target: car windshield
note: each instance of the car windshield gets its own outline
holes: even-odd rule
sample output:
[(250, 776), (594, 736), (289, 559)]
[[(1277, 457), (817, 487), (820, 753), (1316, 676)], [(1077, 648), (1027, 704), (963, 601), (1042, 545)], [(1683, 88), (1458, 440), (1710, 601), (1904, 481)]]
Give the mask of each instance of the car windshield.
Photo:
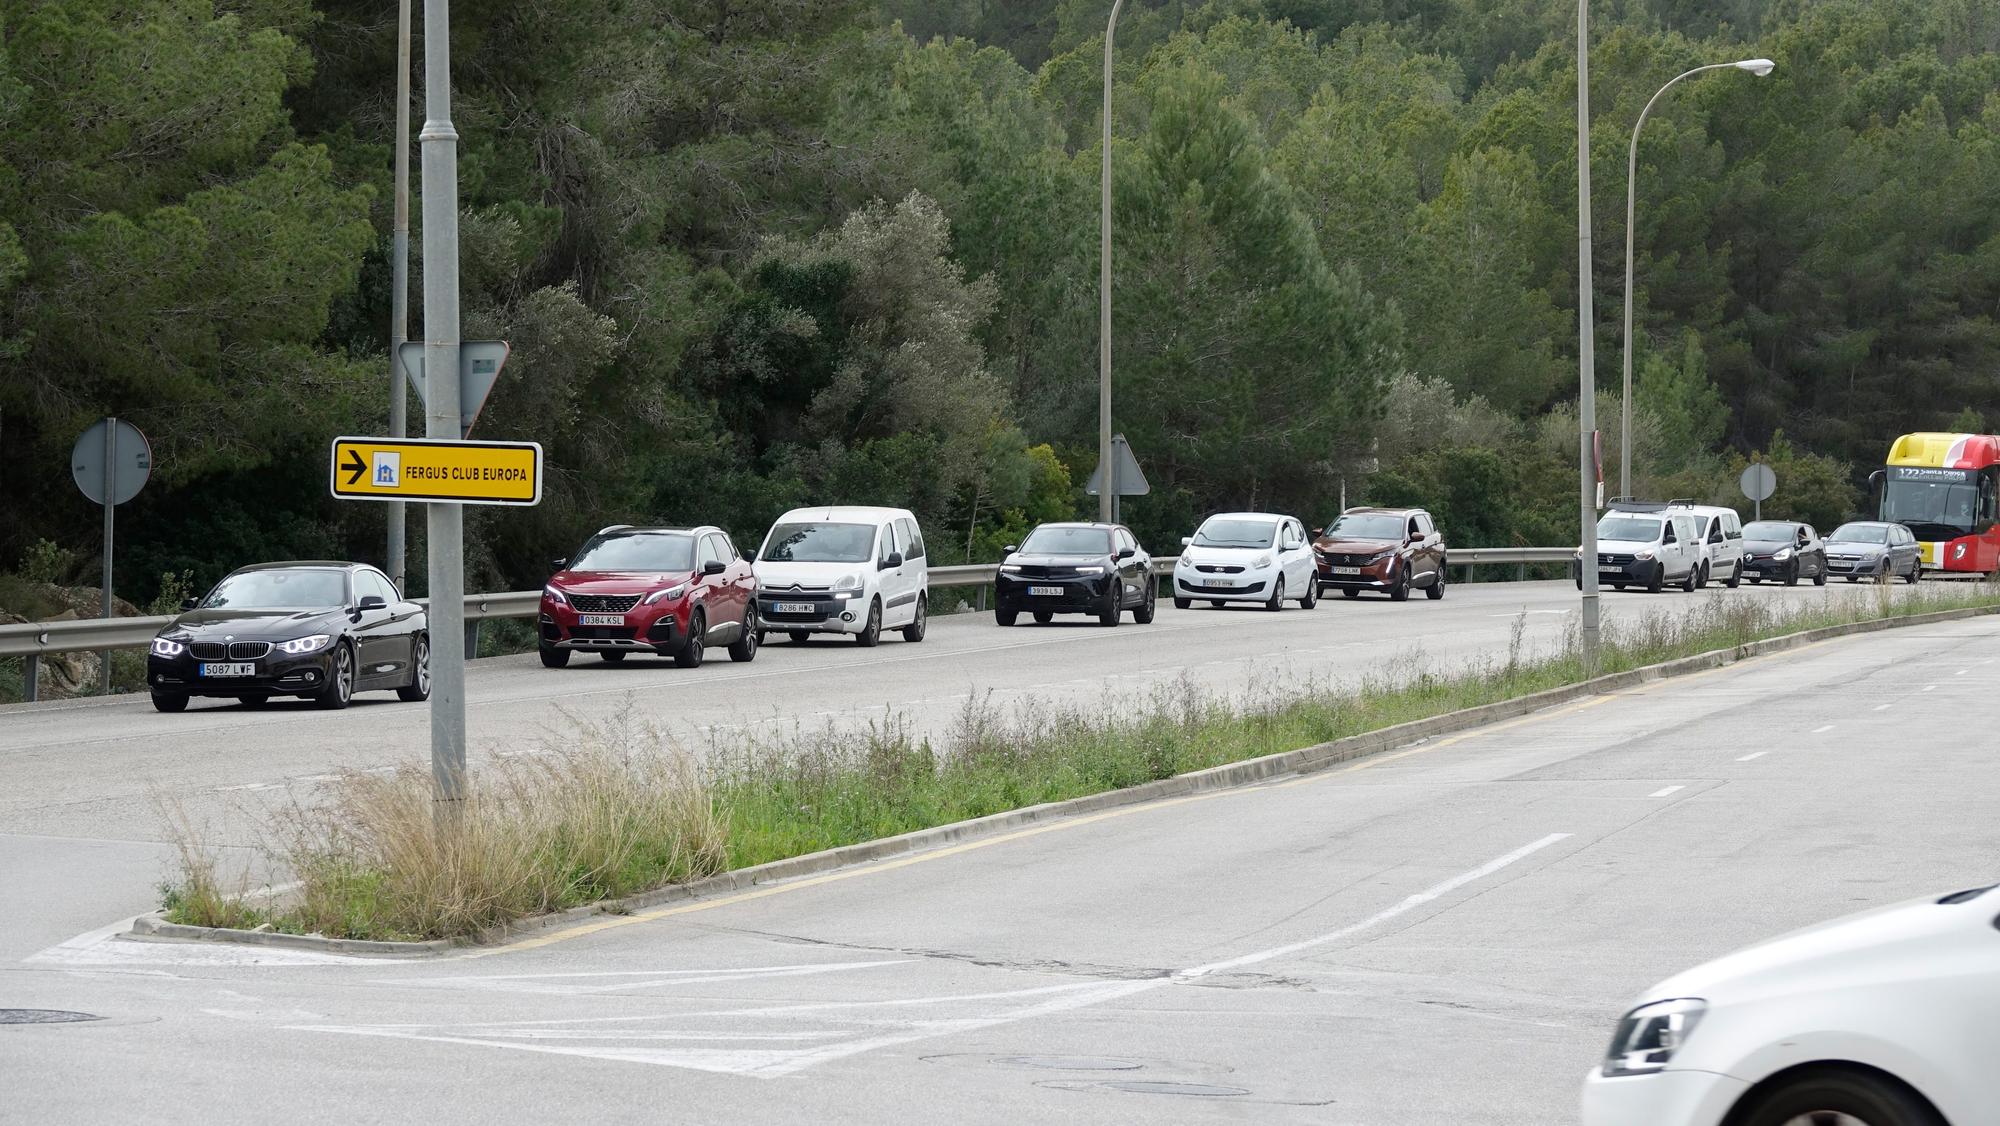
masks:
[(1351, 514), (1339, 516), (1323, 533), (1330, 538), (1374, 539), (1379, 540), (1401, 540), (1406, 525), (1402, 517), (1382, 514)]
[(676, 572), (693, 570), (695, 549), (694, 537), (689, 535), (638, 532), (611, 534), (593, 538), (567, 566), (571, 571), (624, 572)]
[(1598, 525), (1597, 534), (1600, 540), (1651, 542), (1660, 538), (1661, 521), (1657, 518), (1649, 518), (1615, 514), (1604, 517)]
[(1110, 534), (1102, 529), (1067, 527), (1041, 527), (1032, 532), (1022, 545), (1022, 553), (1057, 555), (1100, 556), (1110, 553)]
[(1276, 524), (1270, 521), (1247, 519), (1211, 519), (1203, 524), (1193, 538), (1194, 545), (1207, 547), (1268, 548), (1274, 541)]
[(780, 562), (811, 562), (862, 563), (872, 559), (876, 528), (866, 524), (818, 522), (780, 525), (773, 529), (760, 556), (761, 561)]
[(1796, 525), (1778, 522), (1754, 522), (1744, 527), (1744, 537), (1749, 540), (1764, 542), (1787, 542), (1793, 539), (1796, 533)]
[(327, 569), (284, 569), (239, 572), (222, 580), (201, 603), (202, 608), (277, 610), (300, 610), (336, 608), (347, 604), (347, 582), (344, 572)]
[(1834, 531), (1828, 538), (1829, 542), (1847, 542), (1877, 544), (1887, 543), (1887, 528), (1878, 524), (1857, 524), (1844, 525)]

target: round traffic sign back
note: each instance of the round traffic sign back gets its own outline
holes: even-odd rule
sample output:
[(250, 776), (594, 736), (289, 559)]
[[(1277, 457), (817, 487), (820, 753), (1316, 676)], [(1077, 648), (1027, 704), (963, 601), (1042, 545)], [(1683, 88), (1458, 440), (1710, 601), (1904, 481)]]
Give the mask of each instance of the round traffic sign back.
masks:
[[(71, 459), (73, 476), (79, 488), (93, 503), (107, 503), (107, 483), (110, 505), (122, 504), (136, 496), (151, 475), (152, 459), (149, 442), (141, 431), (124, 420), (106, 419), (95, 423), (84, 431), (74, 446)], [(107, 425), (116, 428), (107, 444)]]
[(1761, 463), (1754, 463), (1745, 468), (1739, 479), (1740, 488), (1745, 498), (1760, 502), (1771, 497), (1774, 493), (1776, 481), (1775, 473), (1768, 465)]

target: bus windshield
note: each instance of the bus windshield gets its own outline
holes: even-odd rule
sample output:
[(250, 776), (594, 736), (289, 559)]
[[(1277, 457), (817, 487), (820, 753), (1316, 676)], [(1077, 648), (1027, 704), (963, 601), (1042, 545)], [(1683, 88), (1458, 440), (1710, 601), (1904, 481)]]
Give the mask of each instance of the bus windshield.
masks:
[(1978, 490), (1974, 481), (1953, 482), (1892, 479), (1885, 484), (1881, 508), (1881, 519), (1906, 525), (1921, 540), (1951, 539), (1973, 533)]

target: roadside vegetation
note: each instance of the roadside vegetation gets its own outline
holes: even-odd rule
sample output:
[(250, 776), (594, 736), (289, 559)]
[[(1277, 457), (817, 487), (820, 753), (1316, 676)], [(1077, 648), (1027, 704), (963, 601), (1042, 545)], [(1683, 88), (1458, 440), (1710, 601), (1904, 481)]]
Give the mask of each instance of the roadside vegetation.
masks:
[[(699, 759), (656, 728), (628, 717), (607, 725), (577, 722), (519, 752), (476, 764), (457, 838), (436, 832), (429, 771), (408, 765), (386, 774), (349, 773), (317, 790), (317, 802), (283, 807), (268, 822), (269, 866), (300, 886), (268, 908), (245, 907), (246, 877), (219, 870), (218, 854), (185, 815), (171, 809), (165, 817), (181, 863), (164, 896), (169, 920), (198, 926), (257, 927), (348, 938), (413, 939), (478, 936), (511, 921), (757, 864), (1037, 804), (1108, 791), (1577, 683), (1587, 676), (1575, 633), (1539, 651), (1529, 646), (1519, 619), (1507, 655), (1447, 672), (1417, 653), (1356, 683), (1290, 683), (1250, 698), (1225, 698), (1183, 682), (1162, 686), (1141, 699), (1009, 710), (974, 700), (939, 739), (893, 720), (859, 732), (837, 730), (709, 748)], [(1940, 583), (1807, 607), (1716, 595), (1686, 619), (1653, 614), (1634, 623), (1608, 623), (1597, 672), (1611, 673), (1814, 628), (1951, 609), (2000, 606), (2000, 586)]]

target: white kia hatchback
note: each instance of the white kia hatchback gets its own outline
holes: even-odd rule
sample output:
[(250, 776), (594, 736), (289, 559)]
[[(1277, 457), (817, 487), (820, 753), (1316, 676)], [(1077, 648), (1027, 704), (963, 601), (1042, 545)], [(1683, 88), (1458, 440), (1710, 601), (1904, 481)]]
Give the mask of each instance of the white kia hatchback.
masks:
[(1642, 995), (1618, 1025), (1607, 1057), (1586, 1079), (1582, 1100), (1584, 1126), (1978, 1126), (2000, 1122), (2000, 1051), (1991, 1032), (2000, 1004), (2000, 892), (1986, 887), (1866, 912), (1754, 945), (1664, 981)]
[(760, 634), (786, 633), (793, 642), (806, 642), (813, 633), (851, 634), (862, 647), (875, 646), (883, 630), (898, 629), (906, 641), (921, 641), (927, 629), (928, 577), (924, 540), (913, 514), (906, 510), (868, 507), (821, 507), (788, 511), (770, 528), (753, 564), (758, 587), (758, 627)]
[(1173, 592), (1176, 608), (1187, 609), (1194, 601), (1259, 603), (1272, 610), (1283, 609), (1287, 598), (1310, 610), (1318, 601), (1316, 566), (1305, 529), (1296, 518), (1268, 513), (1228, 513), (1209, 516), (1192, 537), (1183, 538), (1184, 549), (1175, 567)]

